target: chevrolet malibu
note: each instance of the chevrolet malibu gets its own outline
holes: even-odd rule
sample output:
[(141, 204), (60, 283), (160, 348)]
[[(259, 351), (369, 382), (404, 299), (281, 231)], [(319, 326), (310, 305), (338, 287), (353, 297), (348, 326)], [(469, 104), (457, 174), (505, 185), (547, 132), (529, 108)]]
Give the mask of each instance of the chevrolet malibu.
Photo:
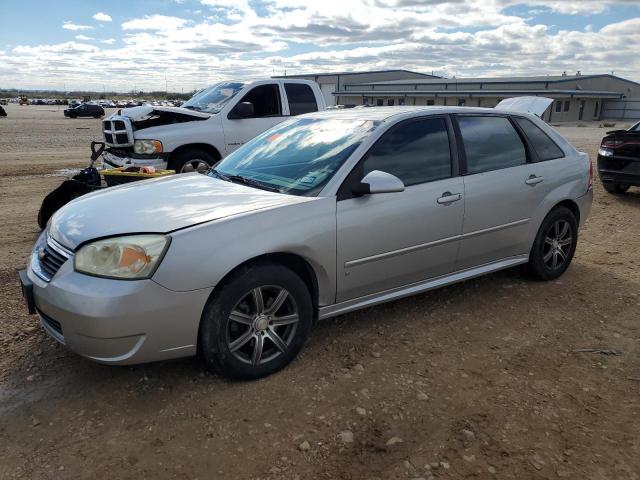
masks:
[(81, 355), (105, 364), (131, 364), (201, 354), (208, 367), (233, 378), (258, 378), (285, 367), (302, 348), (315, 321), (523, 264), (537, 280), (554, 280), (568, 268), (575, 251), (579, 228), (588, 216), (592, 200), (591, 160), (534, 115), (505, 110), (441, 107), (394, 107), (327, 111), (300, 116), (273, 127), (238, 149), (205, 175), (194, 173), (111, 188), (82, 197), (59, 209), (37, 241), (27, 269), (19, 273), (27, 304), (51, 337)]

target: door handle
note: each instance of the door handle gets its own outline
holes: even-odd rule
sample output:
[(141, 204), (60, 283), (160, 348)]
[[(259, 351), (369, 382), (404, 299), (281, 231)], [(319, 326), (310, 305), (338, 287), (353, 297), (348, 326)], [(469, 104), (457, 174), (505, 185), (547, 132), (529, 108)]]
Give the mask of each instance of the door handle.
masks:
[(455, 194), (451, 194), (453, 193), (447, 191), (443, 193), (441, 197), (437, 199), (437, 203), (440, 204), (447, 205), (457, 201), (461, 200), (462, 196), (460, 193)]
[(544, 177), (538, 176), (531, 174), (525, 181), (526, 184), (532, 186), (536, 185), (544, 181)]

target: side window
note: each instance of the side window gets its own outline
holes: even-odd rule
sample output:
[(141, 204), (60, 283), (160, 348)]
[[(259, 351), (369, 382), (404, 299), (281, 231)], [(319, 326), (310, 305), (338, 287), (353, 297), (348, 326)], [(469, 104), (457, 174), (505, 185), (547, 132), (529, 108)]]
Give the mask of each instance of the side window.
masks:
[(467, 173), (471, 174), (526, 164), (526, 152), (525, 147), (518, 134), (508, 119), (504, 117), (480, 116), (460, 116), (458, 119), (466, 155)]
[(562, 110), (562, 101), (556, 101), (555, 108), (555, 112), (560, 113)]
[(292, 83), (285, 83), (285, 90), (288, 100), (289, 109), (292, 116), (312, 112), (318, 111), (315, 95), (309, 85)]
[(569, 112), (570, 108), (570, 101), (565, 101), (564, 104), (564, 112)]
[(393, 128), (382, 136), (369, 152), (363, 164), (363, 176), (374, 170), (379, 170), (395, 175), (407, 186), (450, 177), (451, 173), (451, 156), (447, 126), (444, 118), (432, 118), (407, 123)]
[(516, 122), (524, 132), (527, 138), (537, 154), (538, 158), (542, 161), (555, 159), (564, 157), (564, 153), (552, 139), (542, 130), (532, 122), (530, 120), (516, 117), (515, 120)]
[(281, 104), (278, 84), (267, 84), (255, 87), (242, 98), (239, 102), (251, 102), (254, 107), (254, 118), (274, 116), (281, 116)]

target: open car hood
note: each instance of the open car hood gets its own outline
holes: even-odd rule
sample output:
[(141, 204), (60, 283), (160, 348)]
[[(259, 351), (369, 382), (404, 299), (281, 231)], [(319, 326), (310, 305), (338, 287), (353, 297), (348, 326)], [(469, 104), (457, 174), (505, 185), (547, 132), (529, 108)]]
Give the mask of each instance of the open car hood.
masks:
[(498, 109), (520, 113), (528, 113), (533, 114), (541, 118), (548, 107), (553, 103), (553, 99), (535, 96), (521, 96), (519, 97), (507, 98), (498, 103), (495, 108)]
[(211, 114), (196, 111), (180, 107), (172, 107), (158, 106), (145, 105), (136, 107), (122, 109), (120, 115), (129, 117), (133, 121), (144, 121), (161, 114), (160, 112), (182, 116), (193, 117), (193, 119), (205, 119), (210, 118)]

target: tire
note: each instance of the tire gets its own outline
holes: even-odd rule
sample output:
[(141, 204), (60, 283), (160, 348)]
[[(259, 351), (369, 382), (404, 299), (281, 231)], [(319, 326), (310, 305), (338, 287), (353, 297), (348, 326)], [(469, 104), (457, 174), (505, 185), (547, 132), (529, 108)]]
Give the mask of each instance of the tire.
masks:
[(603, 187), (608, 193), (620, 195), (625, 193), (629, 189), (629, 185), (617, 184), (618, 183), (608, 182), (604, 182)]
[[(270, 263), (260, 263), (239, 269), (215, 291), (208, 301), (203, 313), (199, 335), (200, 352), (208, 369), (234, 379), (256, 379), (275, 373), (290, 363), (304, 346), (311, 329), (313, 318), (313, 307), (310, 293), (306, 285), (296, 273), (281, 265)], [(262, 298), (262, 310), (256, 297)], [(281, 300), (280, 305), (273, 305)]]
[(540, 227), (531, 250), (528, 265), (528, 269), (532, 276), (538, 280), (547, 281), (553, 280), (561, 276), (568, 268), (574, 255), (578, 237), (578, 225), (574, 214), (567, 207), (555, 207), (545, 218)]
[(214, 166), (219, 162), (219, 158), (215, 157), (206, 151), (197, 149), (188, 150), (178, 153), (175, 157), (170, 160), (168, 168), (176, 171), (176, 173), (189, 173), (194, 172), (205, 173), (210, 168)]

